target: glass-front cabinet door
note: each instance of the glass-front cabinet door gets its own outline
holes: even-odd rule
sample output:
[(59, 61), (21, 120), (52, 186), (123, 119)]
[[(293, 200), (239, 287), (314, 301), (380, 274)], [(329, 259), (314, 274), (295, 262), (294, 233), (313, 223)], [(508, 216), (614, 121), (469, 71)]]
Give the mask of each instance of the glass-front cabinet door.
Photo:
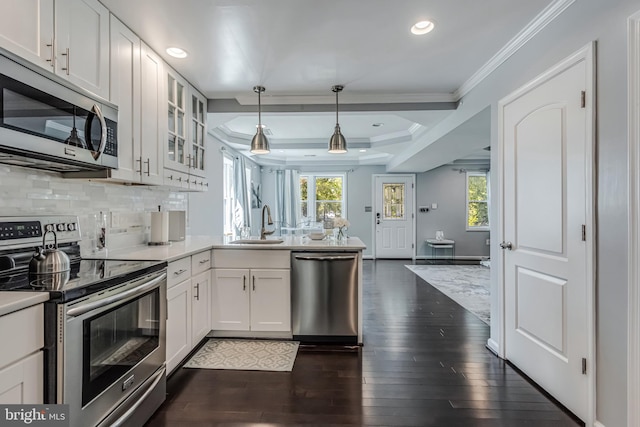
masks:
[(187, 127), (186, 82), (176, 74), (169, 72), (167, 75), (167, 109), (168, 125), (165, 167), (180, 171), (188, 172), (191, 156), (189, 148), (187, 145)]
[(191, 125), (190, 129), (191, 161), (192, 174), (199, 176), (204, 177), (205, 167), (205, 135), (206, 99), (194, 90), (191, 92)]

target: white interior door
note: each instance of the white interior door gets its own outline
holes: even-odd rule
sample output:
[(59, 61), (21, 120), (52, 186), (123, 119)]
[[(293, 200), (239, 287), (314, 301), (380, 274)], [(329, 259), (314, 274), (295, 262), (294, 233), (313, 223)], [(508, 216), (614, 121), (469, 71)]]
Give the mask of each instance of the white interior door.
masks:
[(503, 192), (504, 220), (503, 224), (505, 321), (505, 354), (508, 359), (583, 420), (589, 420), (589, 377), (593, 372), (592, 365), (584, 374), (583, 365), (590, 354), (589, 344), (591, 340), (593, 313), (588, 295), (592, 290), (592, 278), (588, 271), (593, 262), (589, 248), (594, 233), (591, 227), (585, 228), (590, 223), (591, 165), (591, 121), (588, 117), (590, 110), (580, 99), (589, 99), (594, 95), (587, 92), (591, 75), (591, 56), (570, 59), (500, 103), (504, 163)]
[(375, 257), (380, 258), (412, 258), (414, 254), (414, 186), (415, 177), (411, 175), (374, 175), (375, 201), (374, 224), (375, 230)]

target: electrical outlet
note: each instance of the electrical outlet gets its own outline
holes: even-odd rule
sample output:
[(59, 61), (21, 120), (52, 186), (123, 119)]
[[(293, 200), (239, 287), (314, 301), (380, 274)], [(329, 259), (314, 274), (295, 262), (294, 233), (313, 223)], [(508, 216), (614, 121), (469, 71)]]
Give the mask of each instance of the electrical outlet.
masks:
[(120, 226), (120, 214), (116, 212), (111, 212), (111, 228), (119, 228)]
[(485, 242), (485, 243), (488, 247), (490, 244), (490, 239), (486, 239)]

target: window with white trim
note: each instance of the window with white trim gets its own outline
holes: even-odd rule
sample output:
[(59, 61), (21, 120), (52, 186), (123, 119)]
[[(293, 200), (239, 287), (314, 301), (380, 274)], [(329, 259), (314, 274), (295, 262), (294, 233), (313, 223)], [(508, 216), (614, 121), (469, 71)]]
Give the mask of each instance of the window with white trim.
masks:
[(471, 231), (480, 230), (484, 231), (489, 230), (489, 202), (488, 179), (488, 173), (484, 172), (466, 172), (466, 227), (467, 231)]
[(301, 217), (311, 221), (322, 222), (339, 217), (346, 218), (346, 178), (345, 174), (300, 174), (300, 197)]
[(223, 196), (224, 218), (224, 235), (233, 235), (233, 218), (234, 196), (234, 166), (232, 157), (224, 156), (223, 159)]

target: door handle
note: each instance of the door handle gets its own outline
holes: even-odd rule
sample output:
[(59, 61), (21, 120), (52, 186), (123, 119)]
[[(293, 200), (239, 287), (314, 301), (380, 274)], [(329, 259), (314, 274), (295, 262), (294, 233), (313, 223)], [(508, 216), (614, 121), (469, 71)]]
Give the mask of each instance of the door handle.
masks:
[(255, 276), (252, 276), (253, 280), (253, 290), (254, 292), (256, 288), (255, 287)]
[(246, 275), (243, 275), (243, 291), (246, 291)]
[(511, 242), (503, 242), (499, 244), (500, 248), (505, 249), (512, 250), (513, 248), (513, 246)]
[(62, 67), (61, 69), (66, 72), (66, 75), (70, 75), (69, 67), (70, 61), (70, 49), (68, 48), (66, 48), (65, 52), (60, 55), (67, 57), (66, 58), (66, 67)]

